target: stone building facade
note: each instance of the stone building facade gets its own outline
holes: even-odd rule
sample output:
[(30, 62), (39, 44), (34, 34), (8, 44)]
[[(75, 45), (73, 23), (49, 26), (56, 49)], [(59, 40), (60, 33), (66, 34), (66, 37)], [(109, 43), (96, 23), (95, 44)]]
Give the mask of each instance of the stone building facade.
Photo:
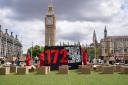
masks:
[(123, 58), (124, 60), (128, 60), (128, 36), (107, 36), (107, 30), (105, 26), (104, 34), (104, 38), (102, 40), (101, 38), (100, 44), (101, 56), (103, 56), (105, 58), (112, 56), (117, 57)]
[(15, 57), (13, 56), (17, 57), (15, 56), (20, 56), (22, 51), (22, 45), (19, 40), (16, 34), (16, 37), (13, 36), (13, 32), (11, 32), (11, 36), (10, 34), (9, 36), (8, 29), (7, 30), (6, 28), (4, 33), (1, 27), (1, 24), (0, 27), (0, 57)]

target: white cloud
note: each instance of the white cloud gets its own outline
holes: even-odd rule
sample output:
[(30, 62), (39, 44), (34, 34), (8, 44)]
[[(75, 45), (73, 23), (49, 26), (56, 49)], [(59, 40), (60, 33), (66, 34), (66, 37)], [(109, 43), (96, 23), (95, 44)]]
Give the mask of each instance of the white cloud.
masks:
[(34, 46), (35, 44), (44, 45), (44, 25), (43, 21), (37, 21), (39, 20), (31, 21), (25, 21), (21, 22), (8, 19), (4, 19), (3, 21), (2, 28), (4, 29), (8, 28), (6, 29), (9, 29), (9, 33), (11, 31), (15, 32), (14, 33), (15, 36), (17, 34), (19, 38), (20, 42), (21, 41), (23, 45), (24, 54), (25, 52), (26, 54), (27, 48), (31, 47), (33, 41)]
[(13, 15), (13, 12), (9, 9), (0, 9), (0, 16), (1, 14), (0, 19)]
[(90, 17), (98, 19), (106, 18), (110, 19), (108, 18), (112, 18), (113, 15), (118, 13), (121, 9), (121, 5), (123, 4), (123, 0), (115, 0), (117, 1), (113, 0), (102, 0), (96, 1), (98, 0), (93, 0), (93, 2), (89, 1), (91, 2), (87, 4), (89, 4), (86, 9), (86, 5), (82, 5), (81, 8), (82, 9), (79, 9), (80, 14), (81, 12), (81, 16), (86, 17)]
[(112, 16), (112, 15), (117, 13), (122, 9), (120, 8), (122, 4), (122, 0), (115, 0), (117, 1), (113, 0), (108, 0), (110, 1), (106, 0), (105, 2), (101, 3), (100, 7), (101, 9), (102, 14), (105, 16)]
[[(104, 26), (107, 25), (108, 33), (108, 35), (128, 35), (128, 10), (127, 5), (128, 3), (124, 2), (124, 0), (99, 0), (102, 2), (98, 2), (98, 0), (93, 0), (96, 2), (91, 2), (91, 5), (89, 9), (88, 7), (88, 11), (86, 11), (83, 9), (85, 8), (77, 10), (81, 13), (81, 16), (78, 17), (88, 17), (88, 16), (93, 18), (94, 16), (99, 17), (103, 17), (104, 20), (107, 16), (107, 19), (110, 15), (112, 19), (110, 21), (104, 22), (98, 21), (94, 21), (82, 20), (84, 21), (79, 20), (71, 21), (67, 19), (68, 20), (57, 20), (57, 43), (61, 42), (59, 41), (64, 41), (69, 42), (67, 41), (73, 42), (77, 40), (79, 40), (83, 43), (91, 43), (94, 29), (96, 30), (98, 40), (101, 40), (99, 39), (103, 38)], [(35, 20), (29, 21), (31, 20), (23, 21), (19, 21), (15, 19), (10, 18), (11, 16), (15, 14), (15, 13), (11, 12), (13, 11), (9, 9), (0, 9), (0, 25), (1, 23), (4, 29), (8, 27), (9, 31), (13, 31), (14, 33), (19, 35), (19, 39), (22, 35), (22, 40), (24, 53), (26, 52), (27, 48), (31, 46), (33, 40), (35, 46), (36, 43), (37, 44), (44, 45), (44, 23), (44, 19), (40, 20)], [(123, 9), (121, 8), (123, 5)], [(84, 6), (83, 4), (82, 6)], [(82, 8), (81, 6), (80, 8)], [(60, 14), (59, 16), (61, 16)], [(44, 17), (43, 15), (42, 17)], [(96, 9), (98, 10), (95, 10)], [(77, 35), (74, 35), (75, 34)]]

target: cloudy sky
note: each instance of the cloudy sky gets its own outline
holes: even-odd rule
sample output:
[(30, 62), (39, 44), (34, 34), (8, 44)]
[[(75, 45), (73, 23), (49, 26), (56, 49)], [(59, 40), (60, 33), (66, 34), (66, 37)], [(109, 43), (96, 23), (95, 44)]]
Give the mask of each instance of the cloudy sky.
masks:
[[(103, 34), (105, 25), (107, 26), (108, 34), (109, 36), (118, 35), (128, 35), (128, 0), (53, 0), (53, 2), (55, 13), (57, 20), (57, 28), (56, 26), (57, 32), (57, 43), (65, 41), (66, 42), (68, 41), (73, 42), (77, 42), (78, 40), (85, 44), (87, 43), (91, 43), (92, 41), (93, 31), (95, 30), (96, 31), (98, 42), (102, 37), (103, 39)], [(44, 32), (45, 28), (44, 23), (44, 17), (47, 12), (47, 8), (48, 6), (49, 0), (0, 0), (0, 24), (2, 25), (2, 29), (9, 29), (9, 34), (12, 30), (16, 36), (17, 33), (19, 35), (18, 36), (23, 45), (23, 49), (25, 54), (27, 48), (31, 46), (32, 42), (32, 40), (34, 44), (44, 45)]]

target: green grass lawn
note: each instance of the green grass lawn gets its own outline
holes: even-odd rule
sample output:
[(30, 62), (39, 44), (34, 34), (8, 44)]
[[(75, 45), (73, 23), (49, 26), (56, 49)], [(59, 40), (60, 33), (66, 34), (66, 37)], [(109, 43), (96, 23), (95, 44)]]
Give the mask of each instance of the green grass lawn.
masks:
[(17, 75), (13, 74), (7, 75), (0, 75), (0, 85), (127, 85), (128, 83), (128, 75), (115, 73), (113, 74), (98, 74), (97, 72), (93, 72), (89, 75), (84, 74), (80, 74), (75, 70), (70, 70), (68, 75), (61, 74), (57, 74), (57, 71), (53, 71), (51, 72), (47, 75), (38, 75), (34, 73), (31, 73), (27, 75)]

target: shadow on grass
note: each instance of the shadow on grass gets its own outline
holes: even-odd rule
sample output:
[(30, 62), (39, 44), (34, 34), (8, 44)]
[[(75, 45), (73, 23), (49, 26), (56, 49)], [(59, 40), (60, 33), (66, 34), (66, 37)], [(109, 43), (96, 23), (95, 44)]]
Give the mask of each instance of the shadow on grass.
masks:
[(60, 73), (58, 72), (55, 74), (60, 75), (68, 75), (70, 73)]
[(19, 74), (15, 73), (14, 75), (19, 76), (19, 75), (21, 76), (30, 75), (28, 74)]
[(82, 73), (80, 69), (75, 70), (76, 73), (80, 75), (90, 75), (91, 73), (92, 72), (88, 73)]
[(128, 75), (128, 73), (117, 73), (123, 75)]
[(75, 70), (76, 73), (81, 74), (81, 70), (79, 69)]
[(104, 73), (100, 72), (97, 74), (102, 75), (113, 75), (115, 73)]
[(45, 74), (36, 72), (36, 73), (33, 74), (35, 75), (47, 75), (49, 74)]

